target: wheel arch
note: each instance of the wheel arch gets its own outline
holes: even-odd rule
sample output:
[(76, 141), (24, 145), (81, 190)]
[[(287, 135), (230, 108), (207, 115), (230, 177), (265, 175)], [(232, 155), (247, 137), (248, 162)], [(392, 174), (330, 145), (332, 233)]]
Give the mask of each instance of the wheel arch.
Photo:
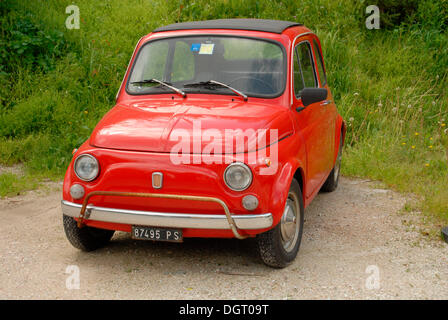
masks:
[[(292, 178), (296, 179), (299, 184), (303, 201), (305, 201), (304, 194), (305, 196), (304, 189), (304, 173), (303, 168), (299, 166), (300, 167), (297, 167)], [(291, 178), (290, 185), (292, 181), (292, 179)]]
[(293, 179), (296, 179), (300, 186), (302, 195), (303, 202), (305, 203), (305, 196), (306, 182), (305, 171), (303, 166), (297, 159), (293, 159), (285, 164), (282, 168), (273, 186), (271, 195), (272, 207), (271, 207), (274, 220), (272, 227), (275, 227), (280, 220), (285, 204), (289, 189)]
[(342, 136), (342, 145), (346, 144), (345, 143), (346, 130), (346, 126), (345, 122), (341, 116), (339, 115), (336, 122), (335, 145), (334, 143), (335, 148), (334, 153), (333, 165), (335, 164), (338, 152), (340, 147), (341, 138)]

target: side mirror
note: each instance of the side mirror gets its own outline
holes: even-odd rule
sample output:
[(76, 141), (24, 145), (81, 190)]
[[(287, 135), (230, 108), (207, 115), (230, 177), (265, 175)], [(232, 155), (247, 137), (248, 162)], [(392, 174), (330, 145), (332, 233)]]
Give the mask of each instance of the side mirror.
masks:
[(304, 88), (301, 92), (301, 99), (304, 106), (305, 107), (306, 107), (311, 104), (318, 102), (323, 101), (327, 99), (328, 92), (327, 89), (323, 88)]

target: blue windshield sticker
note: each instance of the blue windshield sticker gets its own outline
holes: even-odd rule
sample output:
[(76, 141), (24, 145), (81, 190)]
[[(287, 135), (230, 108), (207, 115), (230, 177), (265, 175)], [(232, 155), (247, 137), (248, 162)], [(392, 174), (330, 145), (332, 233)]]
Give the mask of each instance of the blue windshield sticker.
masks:
[(191, 51), (194, 52), (199, 52), (201, 45), (200, 43), (193, 43), (191, 46)]

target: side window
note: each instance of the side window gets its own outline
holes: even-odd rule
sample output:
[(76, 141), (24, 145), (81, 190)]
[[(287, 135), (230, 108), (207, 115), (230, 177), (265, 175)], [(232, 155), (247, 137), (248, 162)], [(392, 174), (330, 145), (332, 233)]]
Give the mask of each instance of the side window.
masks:
[(327, 82), (326, 75), (323, 62), (323, 58), (318, 44), (316, 40), (313, 40), (314, 50), (315, 53), (317, 53), (317, 60), (319, 76), (321, 83), (321, 87), (325, 86), (326, 82)]
[(294, 66), (294, 88), (296, 97), (300, 98), (300, 92), (303, 88), (308, 87), (317, 87), (317, 82), (312, 57), (310, 44), (307, 42), (302, 42), (295, 47)]
[(294, 91), (296, 96), (299, 97), (300, 95), (300, 91), (304, 88), (304, 84), (301, 71), (301, 67), (300, 67), (298, 55), (296, 50), (295, 49), (294, 58), (294, 70), (293, 68), (294, 76)]

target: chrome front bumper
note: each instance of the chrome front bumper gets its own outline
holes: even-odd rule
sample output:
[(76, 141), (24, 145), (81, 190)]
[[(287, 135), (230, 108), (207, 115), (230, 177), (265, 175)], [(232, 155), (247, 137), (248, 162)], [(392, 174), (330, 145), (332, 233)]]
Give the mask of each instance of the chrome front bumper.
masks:
[[(162, 227), (184, 228), (205, 229), (231, 229), (228, 221), (225, 215), (196, 214), (190, 213), (172, 213), (143, 211), (98, 207), (91, 205), (87, 205), (84, 218), (88, 220), (116, 223), (147, 226)], [(237, 228), (243, 230), (247, 230), (262, 229), (271, 227), (273, 223), (273, 218), (271, 213), (263, 213), (265, 214), (247, 215), (231, 215)], [(63, 214), (69, 216), (76, 218), (80, 217), (80, 212), (82, 205), (63, 200), (61, 203)]]

